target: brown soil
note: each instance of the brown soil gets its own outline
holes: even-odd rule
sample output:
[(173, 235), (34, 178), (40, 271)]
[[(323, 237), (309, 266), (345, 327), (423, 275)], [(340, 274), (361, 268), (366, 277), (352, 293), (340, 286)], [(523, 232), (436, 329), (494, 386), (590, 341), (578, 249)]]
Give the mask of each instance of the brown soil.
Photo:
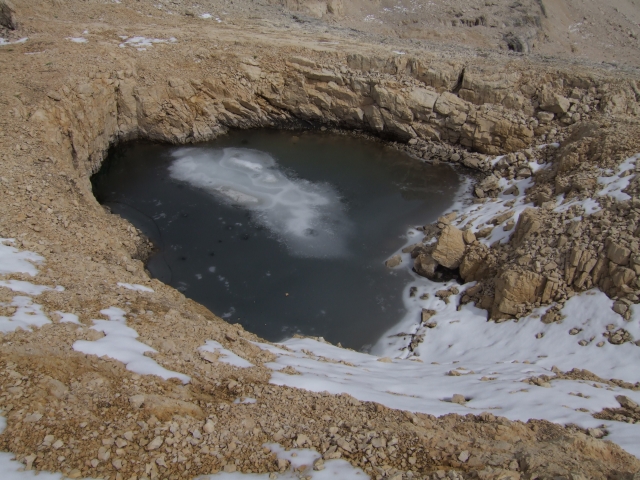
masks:
[[(25, 0), (15, 7), (19, 30), (2, 33), (9, 41), (28, 36), (28, 42), (0, 47), (0, 160), (0, 236), (17, 238), (16, 247), (40, 253), (47, 259), (36, 278), (15, 274), (5, 277), (65, 288), (65, 292), (46, 292), (35, 299), (52, 319), (58, 310), (77, 314), (83, 325), (56, 322), (31, 332), (17, 331), (0, 337), (0, 406), (9, 423), (0, 440), (1, 450), (14, 452), (28, 469), (61, 471), (73, 478), (185, 478), (218, 471), (273, 472), (285, 469), (263, 443), (313, 447), (327, 458), (345, 458), (376, 478), (442, 478), (436, 471), (455, 471), (463, 478), (632, 478), (640, 469), (640, 462), (611, 443), (545, 421), (513, 422), (490, 414), (436, 417), (397, 411), (349, 397), (315, 393), (270, 385), (269, 355), (248, 341), (260, 340), (237, 325), (230, 325), (169, 287), (147, 277), (141, 260), (150, 245), (127, 222), (104, 211), (92, 196), (89, 181), (112, 143), (135, 137), (187, 142), (210, 138), (232, 127), (309, 125), (310, 120), (341, 128), (355, 128), (351, 105), (319, 116), (297, 98), (305, 81), (351, 100), (354, 95), (323, 79), (364, 75), (384, 82), (393, 93), (423, 83), (394, 64), (394, 71), (357, 72), (348, 59), (395, 58), (394, 50), (415, 54), (432, 68), (422, 78), (441, 79), (437, 89), (474, 119), (490, 114), (494, 124), (514, 134), (501, 135), (495, 126), (490, 145), (481, 135), (464, 145), (454, 117), (443, 142), (421, 133), (408, 148), (417, 155), (462, 162), (485, 173), (482, 153), (517, 151), (536, 141), (567, 138), (584, 122), (567, 115), (563, 124), (533, 126), (536, 100), (521, 98), (522, 109), (465, 102), (454, 95), (459, 66), (472, 62), (480, 70), (518, 71), (525, 80), (515, 82), (523, 92), (545, 85), (569, 96), (572, 81), (594, 81), (594, 92), (582, 104), (604, 105), (584, 118), (602, 122), (604, 137), (614, 139), (609, 147), (596, 136), (576, 135), (576, 155), (595, 163), (599, 147), (615, 153), (612, 165), (638, 146), (634, 74), (617, 70), (592, 70), (592, 62), (606, 57), (610, 47), (564, 35), (554, 23), (572, 25), (582, 8), (593, 10), (593, 34), (607, 33), (621, 62), (637, 63), (636, 49), (623, 43), (627, 22), (637, 22), (637, 8), (626, 2), (610, 20), (624, 26), (612, 28), (594, 7), (566, 8), (566, 19), (542, 1), (547, 14), (534, 29), (533, 53), (564, 53), (575, 42), (587, 60), (568, 66), (564, 60), (514, 56), (498, 53), (508, 29), (500, 25), (522, 18), (528, 5), (512, 9), (482, 1), (477, 14), (498, 17), (499, 26), (472, 26), (459, 20), (477, 17), (466, 2), (417, 18), (419, 22), (438, 21), (442, 44), (430, 44), (430, 53), (406, 38), (415, 28), (393, 13), (385, 25), (374, 28), (359, 18), (385, 2), (347, 3), (318, 21), (271, 6), (237, 1), (186, 7), (179, 3), (124, 0), (120, 3)], [(72, 351), (75, 340), (95, 340), (102, 335), (89, 328), (105, 307), (122, 307), (143, 342), (157, 349), (154, 359), (166, 368), (188, 374), (193, 381), (186, 385), (128, 372), (120, 362)], [(214, 339), (256, 365), (244, 370), (196, 354), (205, 339)], [(157, 43), (143, 51), (121, 45), (120, 35), (178, 40), (174, 43)], [(116, 282), (140, 283), (153, 288), (155, 293), (124, 291)], [(497, 49), (480, 54), (461, 45), (445, 46), (460, 31), (459, 44)], [(413, 123), (419, 132), (430, 132), (440, 117)], [(389, 117), (396, 139), (409, 131), (402, 121)], [(312, 60), (311, 72), (290, 61), (299, 55)], [(223, 23), (197, 17), (215, 8)], [(256, 405), (233, 404), (236, 397), (256, 397)], [(0, 288), (0, 302), (9, 302), (14, 293)], [(72, 43), (67, 37), (86, 37), (89, 43)], [(503, 261), (515, 262), (518, 256), (510, 250)], [(2, 306), (0, 316), (13, 314), (12, 307)], [(484, 295), (490, 296), (494, 280), (488, 280)], [(459, 26), (444, 27), (451, 14)], [(626, 229), (632, 220), (627, 216), (618, 220)], [(503, 252), (494, 249), (488, 254), (499, 260)], [(274, 97), (279, 80), (287, 86)], [(381, 32), (392, 36), (381, 44)]]

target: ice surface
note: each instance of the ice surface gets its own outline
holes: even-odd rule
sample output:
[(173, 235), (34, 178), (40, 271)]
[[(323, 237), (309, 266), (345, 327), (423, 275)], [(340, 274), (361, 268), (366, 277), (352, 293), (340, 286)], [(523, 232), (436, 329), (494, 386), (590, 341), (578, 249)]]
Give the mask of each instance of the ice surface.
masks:
[(254, 365), (231, 351), (225, 348), (218, 342), (211, 340), (207, 340), (205, 344), (199, 348), (199, 350), (219, 354), (218, 361), (225, 363), (241, 368), (248, 368), (254, 366)]
[(347, 254), (346, 241), (350, 228), (339, 194), (329, 185), (314, 183), (291, 177), (280, 169), (272, 156), (252, 149), (227, 148), (214, 151), (191, 148), (182, 148), (173, 153), (176, 159), (169, 168), (172, 177), (213, 194), (222, 200), (248, 209), (254, 213), (254, 219), (266, 227), (296, 255), (303, 257), (336, 257)]
[(89, 41), (85, 38), (81, 37), (68, 37), (68, 40), (75, 43), (86, 43)]
[(21, 251), (14, 247), (8, 244), (13, 242), (13, 239), (0, 238), (0, 274), (25, 273), (34, 276), (39, 272), (33, 264), (38, 264), (44, 261), (43, 257), (33, 252), (27, 251)]
[(100, 357), (108, 357), (120, 361), (125, 364), (127, 369), (136, 373), (146, 375), (157, 375), (164, 379), (177, 378), (186, 383), (190, 382), (190, 377), (184, 374), (167, 370), (151, 358), (144, 356), (144, 352), (157, 352), (152, 348), (138, 341), (138, 333), (126, 325), (125, 312), (117, 307), (111, 307), (100, 311), (110, 320), (95, 320), (92, 329), (105, 333), (104, 337), (96, 341), (76, 341), (73, 345), (74, 350), (87, 354), (96, 355)]

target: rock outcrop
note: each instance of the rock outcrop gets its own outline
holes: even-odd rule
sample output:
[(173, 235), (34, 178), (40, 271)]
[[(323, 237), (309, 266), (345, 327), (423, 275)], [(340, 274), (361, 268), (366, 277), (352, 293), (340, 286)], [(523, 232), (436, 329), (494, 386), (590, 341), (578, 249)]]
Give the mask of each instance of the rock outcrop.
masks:
[(432, 254), (433, 259), (441, 265), (449, 269), (457, 269), (460, 265), (463, 259), (465, 251), (465, 244), (462, 231), (449, 225), (444, 227), (436, 244), (436, 246)]
[(11, 30), (15, 30), (17, 27), (17, 22), (15, 16), (15, 8), (12, 3), (8, 0), (0, 0), (0, 26), (4, 27)]

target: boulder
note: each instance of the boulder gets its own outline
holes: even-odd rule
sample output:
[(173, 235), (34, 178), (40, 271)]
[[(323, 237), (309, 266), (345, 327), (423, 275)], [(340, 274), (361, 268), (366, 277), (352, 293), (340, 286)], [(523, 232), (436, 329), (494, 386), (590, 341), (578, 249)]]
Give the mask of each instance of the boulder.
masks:
[(439, 95), (433, 90), (429, 90), (422, 88), (415, 88), (409, 95), (409, 106), (416, 116), (422, 120), (428, 119), (428, 115), (432, 112)]
[(15, 16), (15, 9), (12, 3), (7, 0), (0, 0), (0, 25), (11, 30), (15, 30), (17, 27)]
[(528, 271), (522, 272), (510, 270), (503, 273), (495, 282), (495, 298), (491, 313), (491, 318), (496, 319), (501, 319), (513, 317), (520, 312), (520, 306), (526, 303), (532, 303), (540, 298), (544, 288), (545, 278), (537, 273)]
[(476, 241), (476, 237), (474, 233), (469, 229), (463, 231), (463, 240), (464, 240), (466, 244), (471, 244), (475, 242)]
[(567, 113), (571, 105), (570, 101), (566, 98), (558, 94), (552, 92), (548, 90), (544, 90), (539, 94), (538, 98), (541, 110), (549, 112), (556, 114), (562, 114)]
[(617, 401), (618, 401), (622, 408), (625, 408), (633, 410), (639, 409), (640, 407), (637, 403), (628, 397), (623, 395), (619, 395), (615, 397)]
[(414, 263), (414, 269), (417, 274), (430, 279), (435, 279), (436, 277), (435, 273), (438, 266), (438, 262), (434, 260), (431, 254), (427, 253), (421, 253), (415, 258)]
[(471, 249), (464, 257), (459, 268), (461, 276), (465, 283), (482, 280), (488, 276), (490, 272), (487, 263), (486, 249)]
[(616, 264), (622, 266), (628, 265), (631, 253), (630, 249), (627, 248), (615, 242), (611, 241), (608, 245), (606, 255), (607, 253), (607, 258)]
[(402, 259), (400, 255), (394, 255), (385, 262), (386, 267), (390, 268), (394, 268), (398, 266), (402, 263)]
[(373, 105), (369, 105), (364, 107), (365, 118), (370, 127), (376, 131), (381, 132), (384, 128), (384, 120), (378, 107)]
[(462, 231), (452, 225), (447, 225), (442, 231), (432, 255), (434, 260), (444, 267), (451, 269), (455, 269), (459, 267), (463, 259), (465, 250), (465, 244)]
[(542, 226), (542, 222), (536, 209), (532, 208), (527, 208), (519, 216), (512, 239), (512, 243), (515, 248), (519, 247), (522, 243), (540, 230)]

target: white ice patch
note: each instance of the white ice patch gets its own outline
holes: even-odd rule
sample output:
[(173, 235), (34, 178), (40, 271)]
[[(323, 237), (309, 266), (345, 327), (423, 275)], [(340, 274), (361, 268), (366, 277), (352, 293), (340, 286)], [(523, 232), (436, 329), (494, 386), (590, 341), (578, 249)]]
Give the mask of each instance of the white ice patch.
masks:
[(217, 353), (219, 356), (218, 360), (221, 362), (226, 363), (239, 368), (248, 368), (254, 366), (253, 364), (229, 350), (224, 348), (220, 343), (212, 340), (207, 340), (205, 344), (198, 349), (198, 350), (213, 353)]
[(136, 340), (138, 333), (126, 325), (125, 312), (117, 307), (112, 307), (100, 311), (110, 320), (95, 320), (92, 329), (105, 333), (105, 337), (95, 341), (76, 341), (73, 345), (73, 350), (88, 354), (112, 358), (125, 364), (127, 369), (135, 373), (146, 375), (156, 375), (164, 379), (177, 378), (186, 383), (190, 382), (190, 377), (184, 374), (167, 370), (151, 358), (144, 356), (144, 352), (157, 352), (154, 349)]
[(14, 239), (8, 239), (0, 238), (0, 274), (25, 273), (34, 276), (39, 272), (33, 264), (38, 264), (44, 261), (43, 257), (33, 252), (27, 251), (21, 251), (14, 247), (9, 245)]
[(12, 45), (17, 44), (25, 43), (28, 39), (28, 37), (22, 38), (13, 42), (5, 40), (5, 39), (0, 37), (0, 46)]
[(52, 321), (44, 314), (41, 305), (33, 303), (31, 297), (21, 296), (16, 296), (8, 305), (0, 303), (0, 305), (12, 307), (16, 309), (11, 317), (0, 316), (0, 333), (6, 333), (14, 331), (18, 328), (25, 330), (31, 330), (31, 326), (40, 327)]
[(67, 39), (74, 43), (86, 43), (89, 41), (85, 38), (81, 37), (68, 37)]
[(640, 154), (636, 154), (620, 164), (615, 174), (611, 176), (598, 178), (598, 183), (605, 187), (597, 193), (601, 196), (605, 195), (620, 201), (628, 200), (632, 197), (622, 191), (629, 186), (630, 181), (634, 178), (631, 172), (635, 169), (636, 161), (640, 158)]
[(152, 288), (144, 286), (145, 285), (136, 284), (132, 284), (120, 282), (118, 282), (117, 285), (124, 288), (135, 291), (148, 292), (155, 292)]
[(181, 148), (174, 153), (175, 160), (170, 167), (170, 173), (173, 178), (205, 190), (223, 200), (246, 208), (253, 212), (255, 220), (265, 226), (297, 256), (306, 257), (336, 257), (347, 254), (346, 237), (350, 228), (340, 197), (330, 185), (313, 183), (300, 179), (292, 178), (279, 169), (275, 160), (268, 154), (255, 150), (235, 148), (216, 150), (207, 150), (192, 148)]
[(167, 40), (163, 39), (158, 39), (148, 38), (141, 36), (130, 37), (126, 37), (120, 36), (124, 40), (119, 46), (120, 48), (124, 48), (128, 46), (134, 47), (142, 51), (153, 46), (155, 44), (177, 43), (176, 38), (172, 37)]

